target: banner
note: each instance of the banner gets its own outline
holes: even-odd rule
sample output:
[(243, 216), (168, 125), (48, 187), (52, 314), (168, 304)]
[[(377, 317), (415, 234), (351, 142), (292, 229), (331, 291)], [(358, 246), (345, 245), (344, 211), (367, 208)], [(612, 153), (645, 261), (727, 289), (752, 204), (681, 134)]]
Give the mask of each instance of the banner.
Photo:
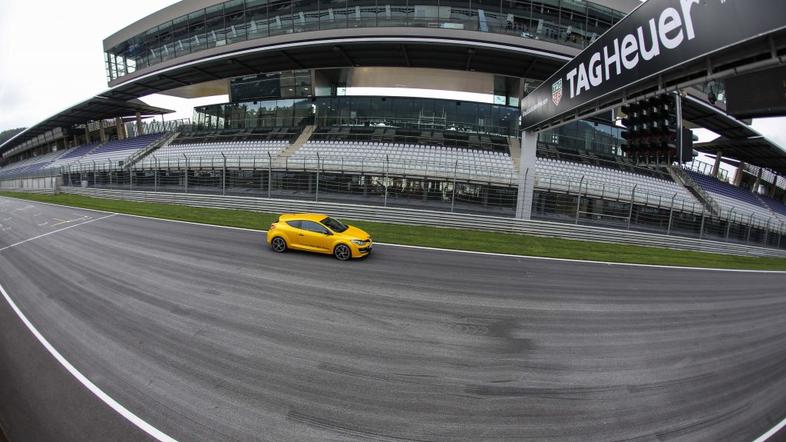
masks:
[(621, 90), (631, 85), (669, 70), (687, 62), (758, 36), (786, 28), (786, 0), (648, 0), (604, 34), (535, 90), (522, 100), (522, 128), (527, 129), (553, 118), (567, 113), (589, 102)]

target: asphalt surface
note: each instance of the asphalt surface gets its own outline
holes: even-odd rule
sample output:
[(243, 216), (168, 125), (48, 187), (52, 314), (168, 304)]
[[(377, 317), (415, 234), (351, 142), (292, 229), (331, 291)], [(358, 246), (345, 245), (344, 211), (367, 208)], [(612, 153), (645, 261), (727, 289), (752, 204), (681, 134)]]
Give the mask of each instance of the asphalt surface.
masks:
[[(343, 264), (328, 256), (291, 252), (278, 256), (264, 246), (264, 234), (116, 215), (98, 220), (106, 214), (0, 198), (0, 283), (36, 327), (64, 357), (112, 398), (158, 429), (180, 440), (469, 439), (568, 440), (753, 440), (786, 417), (786, 275), (654, 268), (539, 260), (378, 246), (370, 258)], [(10, 440), (48, 439), (73, 440), (147, 437), (87, 391), (56, 363), (0, 299), (0, 384), (11, 399), (0, 400), (0, 421)], [(22, 401), (29, 418), (19, 419), (8, 401)], [(6, 249), (9, 245), (66, 227), (70, 228)]]

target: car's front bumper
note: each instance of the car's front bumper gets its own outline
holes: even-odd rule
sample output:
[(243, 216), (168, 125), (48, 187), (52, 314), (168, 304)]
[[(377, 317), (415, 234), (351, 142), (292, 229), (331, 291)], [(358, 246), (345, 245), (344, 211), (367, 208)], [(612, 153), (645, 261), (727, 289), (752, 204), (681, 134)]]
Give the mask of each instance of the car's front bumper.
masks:
[(357, 245), (353, 243), (351, 247), (352, 251), (352, 256), (356, 258), (366, 256), (371, 253), (374, 245), (370, 242), (363, 245)]

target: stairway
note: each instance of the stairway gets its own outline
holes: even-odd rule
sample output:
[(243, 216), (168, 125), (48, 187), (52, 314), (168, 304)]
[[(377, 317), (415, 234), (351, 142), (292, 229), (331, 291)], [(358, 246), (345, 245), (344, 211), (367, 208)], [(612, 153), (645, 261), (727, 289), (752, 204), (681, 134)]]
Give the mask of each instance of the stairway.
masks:
[(136, 163), (156, 150), (171, 143), (179, 134), (179, 132), (174, 132), (160, 138), (145, 148), (138, 151), (133, 154), (126, 159), (123, 165), (124, 168), (129, 169)]
[(306, 125), (303, 129), (297, 139), (286, 149), (277, 156), (279, 157), (289, 157), (295, 154), (310, 138), (316, 128), (316, 125)]
[(718, 204), (706, 191), (696, 184), (694, 180), (677, 165), (670, 165), (667, 169), (675, 182), (682, 185), (698, 200), (704, 205), (705, 209), (713, 215), (719, 215), (720, 211), (720, 208)]

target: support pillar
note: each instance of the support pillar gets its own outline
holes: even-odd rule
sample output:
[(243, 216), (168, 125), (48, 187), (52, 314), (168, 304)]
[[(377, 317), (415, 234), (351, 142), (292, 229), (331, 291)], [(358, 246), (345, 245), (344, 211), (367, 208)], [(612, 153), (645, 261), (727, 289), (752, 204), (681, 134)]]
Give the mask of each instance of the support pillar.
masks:
[(73, 146), (71, 147), (75, 147), (79, 145), (77, 136), (74, 132), (73, 137)]
[(719, 150), (716, 152), (716, 156), (714, 164), (712, 170), (712, 176), (718, 178), (720, 178), (720, 174), (721, 168), (720, 169), (722, 155), (722, 151)]
[(125, 132), (125, 127), (122, 121), (122, 118), (116, 116), (115, 121), (116, 129), (118, 140), (122, 140), (127, 138), (127, 136)]
[(140, 112), (136, 112), (136, 118), (137, 136), (139, 136), (144, 135), (144, 131)]
[(752, 193), (757, 194), (758, 194), (758, 188), (761, 181), (762, 174), (763, 172), (763, 168), (759, 166), (759, 170), (757, 174), (756, 179), (753, 186), (751, 190)]
[(89, 129), (89, 123), (85, 123), (84, 131), (85, 139), (85, 144), (89, 144), (91, 141)]
[(107, 141), (107, 137), (105, 129), (105, 123), (103, 119), (102, 118), (99, 122), (99, 132), (101, 143), (106, 143)]
[(535, 179), (536, 155), (538, 136), (537, 132), (526, 132), (522, 132), (521, 145), (521, 154), (519, 164), (519, 177), (516, 212), (516, 217), (527, 220), (531, 219), (534, 193)]
[(732, 183), (734, 185), (738, 187), (740, 186), (744, 172), (744, 169), (746, 165), (746, 163), (742, 162), (740, 162)]

